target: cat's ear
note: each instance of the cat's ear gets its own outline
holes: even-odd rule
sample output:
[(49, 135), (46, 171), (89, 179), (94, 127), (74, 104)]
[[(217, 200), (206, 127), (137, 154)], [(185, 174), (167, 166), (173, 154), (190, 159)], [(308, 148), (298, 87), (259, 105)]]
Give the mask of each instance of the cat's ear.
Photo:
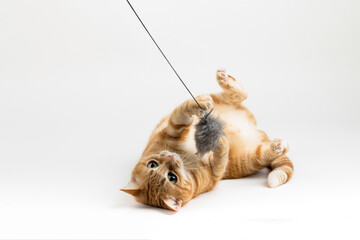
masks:
[(135, 180), (131, 180), (128, 184), (121, 189), (120, 190), (130, 194), (134, 196), (138, 195), (141, 190), (140, 186)]
[(177, 211), (181, 208), (182, 204), (182, 200), (180, 199), (166, 198), (168, 199), (163, 199), (164, 202), (167, 208), (173, 211)]

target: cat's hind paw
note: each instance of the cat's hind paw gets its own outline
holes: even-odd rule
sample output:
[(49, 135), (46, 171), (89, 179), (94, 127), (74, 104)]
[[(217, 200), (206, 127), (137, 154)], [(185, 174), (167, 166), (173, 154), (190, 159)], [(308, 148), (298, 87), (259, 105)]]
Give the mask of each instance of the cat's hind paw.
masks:
[(227, 82), (228, 76), (225, 69), (223, 68), (221, 68), (217, 70), (216, 75), (217, 81), (220, 83), (218, 84), (222, 83), (226, 84)]
[(221, 68), (217, 70), (216, 75), (217, 81), (221, 88), (225, 90), (233, 90), (237, 91), (241, 90), (241, 86), (237, 82), (234, 77), (231, 76), (227, 74), (226, 70), (222, 68)]
[(280, 139), (274, 139), (271, 143), (270, 147), (272, 151), (274, 151), (277, 155), (281, 155), (287, 153), (289, 150), (289, 145), (284, 141)]

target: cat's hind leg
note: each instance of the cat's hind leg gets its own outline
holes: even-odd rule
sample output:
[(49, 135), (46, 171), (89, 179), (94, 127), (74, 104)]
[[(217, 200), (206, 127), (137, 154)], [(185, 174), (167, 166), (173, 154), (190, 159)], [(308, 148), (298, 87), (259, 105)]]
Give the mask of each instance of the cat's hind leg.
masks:
[(272, 155), (277, 155), (270, 163), (270, 168), (272, 169), (268, 176), (267, 180), (268, 186), (272, 188), (277, 187), (289, 181), (293, 173), (293, 165), (289, 158), (285, 155), (289, 150), (288, 144), (282, 140), (278, 139), (274, 139), (271, 143), (269, 152), (272, 152)]
[[(289, 181), (293, 173), (293, 165), (289, 158), (285, 155), (289, 150), (289, 145), (284, 141), (279, 139), (275, 139), (272, 141), (266, 141), (262, 144), (257, 147), (255, 151), (248, 156), (247, 159), (253, 159), (247, 163), (249, 164), (243, 164), (242, 169), (242, 174), (247, 175), (254, 173), (259, 170), (265, 167), (270, 167), (271, 171), (268, 175), (267, 182), (269, 187), (273, 188), (281, 185)], [(251, 162), (251, 164), (248, 163)]]
[[(276, 139), (272, 141), (268, 140), (266, 136), (263, 142), (255, 147), (247, 146), (236, 146), (237, 139), (230, 139), (230, 142), (232, 142), (231, 149), (229, 155), (229, 164), (227, 168), (225, 173), (224, 178), (239, 178), (251, 175), (266, 167), (276, 170), (274, 169), (278, 167), (282, 167), (284, 162), (278, 162), (281, 158), (288, 150), (288, 146), (281, 140)], [(288, 176), (290, 177), (292, 172), (290, 172)], [(289, 165), (292, 167), (291, 161)], [(283, 180), (281, 184), (285, 183)], [(271, 186), (275, 186), (272, 183)]]
[(247, 92), (239, 82), (233, 77), (227, 74), (225, 69), (218, 69), (216, 73), (216, 77), (217, 81), (220, 86), (224, 91), (222, 94), (224, 97), (232, 101), (235, 101), (236, 103), (240, 103), (247, 98), (248, 94)]
[(242, 102), (247, 98), (248, 94), (246, 90), (236, 81), (234, 77), (231, 76), (226, 73), (225, 69), (218, 69), (216, 73), (216, 78), (218, 83), (223, 90), (222, 92), (215, 94), (210, 94), (215, 104), (229, 105), (234, 107), (237, 109), (244, 109)]

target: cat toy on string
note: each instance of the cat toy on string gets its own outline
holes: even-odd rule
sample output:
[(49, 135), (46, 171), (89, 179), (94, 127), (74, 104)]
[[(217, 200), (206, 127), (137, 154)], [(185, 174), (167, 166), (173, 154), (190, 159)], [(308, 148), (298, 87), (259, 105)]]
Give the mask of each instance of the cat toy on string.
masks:
[[(201, 117), (198, 123), (195, 128), (195, 140), (197, 151), (196, 155), (202, 156), (206, 153), (214, 149), (219, 143), (220, 138), (224, 133), (223, 129), (225, 124), (218, 118), (214, 117), (210, 115), (213, 110), (213, 108), (210, 112), (206, 112), (203, 117)], [(169, 65), (178, 78), (189, 93), (200, 109), (203, 110), (203, 109), (193, 95), (181, 78), (172, 65), (161, 49), (148, 30), (129, 1), (127, 0), (127, 2), (138, 19), (154, 43)]]

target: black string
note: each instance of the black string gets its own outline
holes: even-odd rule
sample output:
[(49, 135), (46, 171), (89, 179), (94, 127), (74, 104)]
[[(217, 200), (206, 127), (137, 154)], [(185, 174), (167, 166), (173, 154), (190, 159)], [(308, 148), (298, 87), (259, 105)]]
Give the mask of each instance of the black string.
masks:
[(206, 119), (211, 113), (214, 109), (213, 107), (210, 111), (211, 112), (206, 113), (203, 118)]
[[(127, 2), (131, 8), (142, 25), (154, 43), (170, 66), (179, 79), (191, 96), (197, 104), (202, 111), (203, 109), (195, 98), (191, 92), (185, 84), (179, 75), (174, 68), (165, 55), (156, 42), (144, 24), (132, 6), (129, 1), (130, 0), (127, 0)], [(211, 113), (210, 111), (209, 115)], [(207, 114), (206, 118), (208, 116)]]

